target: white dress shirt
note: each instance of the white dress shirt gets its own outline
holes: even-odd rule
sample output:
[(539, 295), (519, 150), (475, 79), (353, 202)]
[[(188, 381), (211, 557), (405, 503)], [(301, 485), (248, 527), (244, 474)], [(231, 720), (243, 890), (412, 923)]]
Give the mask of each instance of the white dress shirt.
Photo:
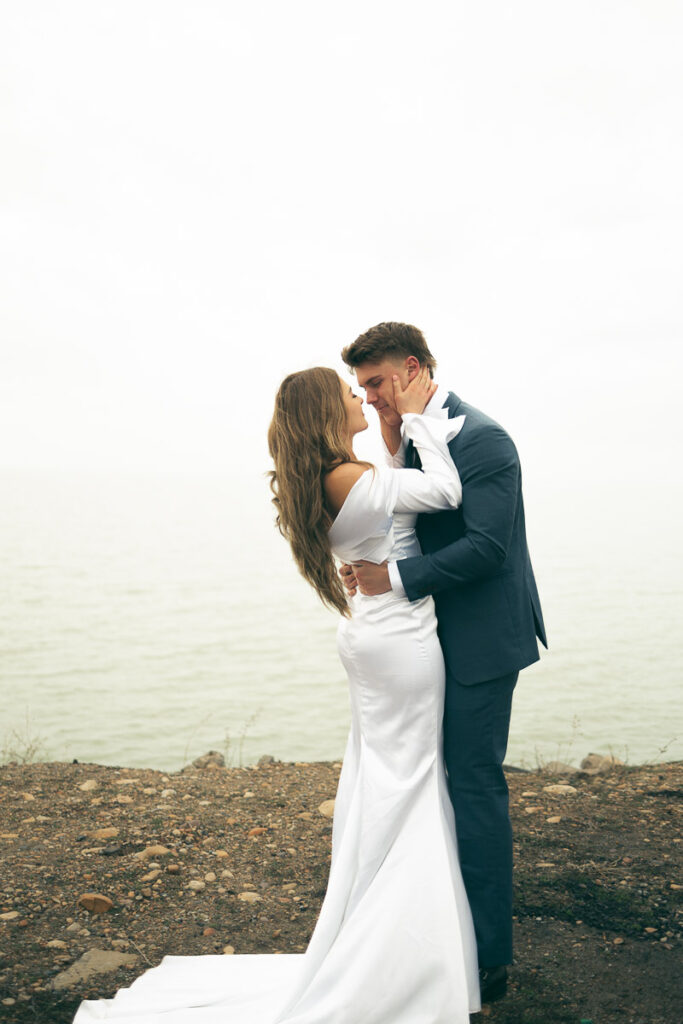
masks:
[[(423, 415), (441, 419), (448, 419), (448, 410), (445, 406), (448, 396), (448, 391), (439, 384), (436, 391), (423, 411)], [(382, 440), (387, 464), (395, 468), (405, 468), (405, 461), (406, 441), (401, 426), (401, 444), (394, 456), (390, 453), (383, 439)], [(403, 597), (407, 596), (401, 580), (396, 561), (391, 560), (387, 564), (392, 591), (398, 596)]]

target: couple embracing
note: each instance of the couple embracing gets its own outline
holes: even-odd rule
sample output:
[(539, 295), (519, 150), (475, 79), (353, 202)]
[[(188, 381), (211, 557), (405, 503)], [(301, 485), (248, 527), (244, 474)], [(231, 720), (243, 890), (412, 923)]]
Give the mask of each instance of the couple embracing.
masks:
[(279, 388), (269, 434), (276, 519), (301, 572), (326, 604), (342, 613), (337, 645), (350, 682), (351, 727), (336, 797), (328, 888), (310, 944), (302, 955), (169, 956), (111, 999), (82, 1002), (74, 1023), (123, 1018), (130, 1024), (414, 1024), (465, 1024), (483, 1003), (503, 996), (512, 955), (512, 840), (503, 763), (507, 743), (512, 697), (519, 671), (538, 659), (537, 636), (545, 644), (543, 621), (526, 542), (519, 461), (513, 442), (498, 424), (433, 381), (435, 361), (421, 332), (410, 324), (379, 323), (341, 353), (379, 416), (387, 464), (375, 467), (354, 457), (353, 436), (368, 427), (361, 400), (333, 369), (316, 368), (289, 375)]

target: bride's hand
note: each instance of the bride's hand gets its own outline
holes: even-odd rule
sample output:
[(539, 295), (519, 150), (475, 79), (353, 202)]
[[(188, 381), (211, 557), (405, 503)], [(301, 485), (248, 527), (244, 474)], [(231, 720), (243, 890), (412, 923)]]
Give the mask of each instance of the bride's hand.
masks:
[(397, 411), (402, 416), (407, 413), (416, 413), (421, 414), (437, 389), (437, 384), (430, 378), (428, 369), (425, 365), (420, 371), (408, 384), (404, 391), (402, 388), (398, 376), (393, 376), (394, 399)]

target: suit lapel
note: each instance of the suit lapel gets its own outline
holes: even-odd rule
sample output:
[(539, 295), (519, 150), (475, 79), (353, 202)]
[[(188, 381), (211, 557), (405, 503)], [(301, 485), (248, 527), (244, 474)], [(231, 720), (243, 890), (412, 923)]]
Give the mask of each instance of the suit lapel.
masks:
[[(405, 464), (407, 468), (416, 468), (421, 469), (422, 464), (420, 459), (419, 454), (412, 441), (409, 439), (406, 446), (405, 457)], [(449, 392), (447, 398), (442, 407), (448, 409), (448, 418), (453, 418), (458, 415), (458, 410), (461, 404), (461, 400), (454, 392)]]
[[(422, 466), (419, 454), (412, 441), (409, 439), (406, 446), (405, 459), (405, 464), (407, 468), (416, 468), (421, 469)], [(452, 392), (449, 392), (447, 398), (442, 407), (448, 409), (448, 418), (454, 418), (457, 414), (457, 410), (461, 403), (460, 398)]]
[(458, 411), (462, 401), (455, 393), (449, 392), (446, 402), (444, 404), (443, 408), (448, 408), (448, 414), (449, 418), (453, 418), (459, 414)]

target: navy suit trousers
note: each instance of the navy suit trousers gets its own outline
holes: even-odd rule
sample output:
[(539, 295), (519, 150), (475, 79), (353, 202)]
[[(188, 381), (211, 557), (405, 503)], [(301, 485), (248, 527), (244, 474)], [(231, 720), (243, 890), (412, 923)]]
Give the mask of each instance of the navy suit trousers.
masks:
[(507, 747), (512, 698), (518, 676), (515, 672), (505, 676), (471, 685), (462, 685), (449, 676), (446, 685), (444, 724), (444, 752), (451, 798), (454, 807), (461, 869), (475, 925), (480, 968), (512, 963), (512, 834), (509, 816), (508, 789), (502, 766)]

